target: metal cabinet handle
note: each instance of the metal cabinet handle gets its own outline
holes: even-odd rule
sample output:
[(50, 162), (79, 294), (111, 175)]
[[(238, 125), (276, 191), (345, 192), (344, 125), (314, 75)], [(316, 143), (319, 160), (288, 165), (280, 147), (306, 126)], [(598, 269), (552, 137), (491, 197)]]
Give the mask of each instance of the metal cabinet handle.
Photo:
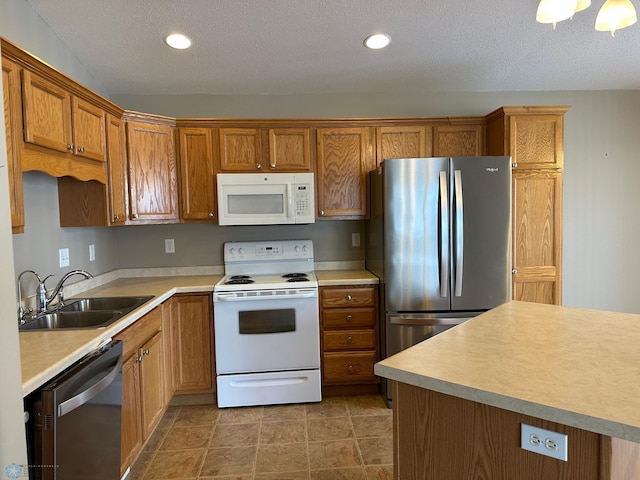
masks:
[(518, 273), (517, 269), (512, 269), (512, 274), (514, 274)]
[(262, 166), (259, 162), (257, 165), (256, 163), (256, 168), (259, 169), (263, 168), (262, 167)]
[(210, 212), (208, 214), (209, 219), (210, 218), (214, 217), (214, 213)]
[(71, 151), (72, 149), (73, 151), (74, 145), (72, 144), (68, 144), (67, 147), (67, 149)]
[(276, 164), (272, 163), (271, 162), (270, 166), (273, 170), (274, 169), (276, 168)]
[(321, 210), (320, 213), (321, 216), (324, 216), (325, 214), (324, 210)]
[(353, 339), (350, 335), (348, 338), (347, 336), (347, 343), (351, 344), (352, 342), (353, 344)]
[(132, 215), (132, 219), (138, 219), (138, 215), (137, 213)]
[(77, 153), (84, 153), (85, 149), (84, 147), (79, 147), (77, 151), (79, 152)]
[(116, 221), (120, 219), (118, 214), (114, 215), (114, 220)]
[(351, 365), (350, 364), (347, 368), (347, 370), (349, 373), (353, 373), (354, 369), (355, 368)]
[(349, 294), (344, 298), (348, 301), (351, 301), (352, 300), (352, 296)]
[(518, 164), (516, 163), (512, 163), (512, 168), (517, 168)]
[(146, 357), (147, 356), (150, 354), (150, 350), (149, 349), (145, 349), (144, 351), (143, 349), (143, 353)]
[(346, 320), (349, 322), (351, 322), (353, 317), (351, 316), (353, 315), (349, 314), (346, 316)]
[(142, 361), (142, 356), (138, 356), (136, 359), (137, 364), (138, 363), (141, 363)]

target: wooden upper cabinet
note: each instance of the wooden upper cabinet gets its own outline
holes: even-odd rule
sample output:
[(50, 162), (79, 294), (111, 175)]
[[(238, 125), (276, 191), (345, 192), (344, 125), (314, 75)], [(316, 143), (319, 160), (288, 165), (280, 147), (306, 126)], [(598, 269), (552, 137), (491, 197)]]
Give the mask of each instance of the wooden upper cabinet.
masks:
[(379, 166), (385, 158), (415, 158), (430, 157), (433, 155), (432, 140), (432, 128), (419, 126), (400, 126), (398, 127), (380, 127), (376, 128), (376, 165)]
[(20, 105), (20, 68), (15, 64), (3, 58), (2, 65), (3, 99), (6, 137), (7, 159), (9, 187), (12, 233), (24, 233), (24, 208), (22, 178), (22, 174), (18, 144), (18, 138), (21, 134), (22, 128)]
[(563, 115), (513, 115), (509, 117), (510, 155), (517, 160), (514, 167), (519, 169), (542, 168), (550, 168), (557, 169), (563, 167)]
[(435, 126), (433, 133), (433, 156), (438, 157), (480, 156), (484, 154), (483, 143), (483, 132), (482, 125), (478, 124), (473, 124), (469, 125), (451, 125)]
[(71, 124), (71, 96), (66, 90), (27, 70), (23, 70), (23, 90), (24, 134), (26, 142), (62, 152), (70, 152), (73, 148)]
[(129, 197), (125, 126), (123, 121), (108, 114), (107, 119), (107, 141), (109, 184), (109, 195), (110, 223), (113, 225), (120, 225), (126, 223), (128, 216), (128, 209)]
[(105, 112), (99, 108), (81, 99), (71, 95), (63, 88), (58, 86), (34, 73), (23, 69), (23, 88), (24, 138), (25, 142), (54, 150), (60, 152), (67, 152), (75, 155), (102, 162), (106, 161), (105, 122)]
[(318, 217), (328, 219), (351, 219), (364, 218), (368, 216), (368, 172), (375, 168), (375, 157), (373, 151), (373, 142), (374, 132), (372, 127), (356, 127), (352, 128), (320, 128), (317, 132), (317, 177)]
[(126, 123), (127, 147), (129, 170), (130, 210), (130, 223), (172, 223), (178, 221), (178, 208), (177, 181), (174, 142), (174, 132), (171, 126), (131, 121)]
[(312, 171), (311, 148), (311, 129), (306, 127), (278, 128), (247, 128), (243, 127), (235, 128), (218, 128), (219, 140), (219, 172), (307, 172)]
[(99, 108), (77, 97), (72, 97), (73, 127), (73, 132), (74, 150), (75, 154), (98, 161), (106, 161), (105, 128), (105, 112)]
[(219, 156), (220, 166), (219, 170), (222, 172), (241, 172), (266, 170), (262, 160), (261, 136), (259, 128), (218, 128), (219, 138)]
[(180, 181), (181, 193), (180, 200), (181, 218), (187, 220), (207, 220), (211, 221), (215, 219), (216, 206), (215, 199), (215, 180), (213, 158), (212, 129), (208, 128), (179, 128), (180, 166)]
[(268, 130), (269, 170), (273, 171), (296, 172), (294, 171), (307, 172), (312, 171), (310, 135), (310, 128), (273, 128)]

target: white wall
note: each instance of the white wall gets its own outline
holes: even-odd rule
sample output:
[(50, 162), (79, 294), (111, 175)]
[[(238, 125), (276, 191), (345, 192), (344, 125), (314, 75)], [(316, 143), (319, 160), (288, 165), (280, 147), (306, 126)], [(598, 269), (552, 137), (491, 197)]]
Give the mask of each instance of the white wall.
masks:
[[(0, 249), (3, 253), (0, 257), (0, 304), (7, 306), (0, 320), (0, 350), (2, 357), (0, 364), (0, 385), (2, 385), (2, 394), (0, 398), (0, 471), (4, 473), (6, 466), (10, 464), (27, 465), (22, 396), (21, 368), (16, 310), (10, 307), (14, 305), (15, 291), (13, 271), (13, 255), (12, 251), (11, 218), (9, 206), (9, 190), (5, 136), (3, 133), (0, 137)], [(0, 118), (0, 132), (4, 132), (4, 114)], [(2, 92), (2, 85), (0, 81), (0, 95)]]

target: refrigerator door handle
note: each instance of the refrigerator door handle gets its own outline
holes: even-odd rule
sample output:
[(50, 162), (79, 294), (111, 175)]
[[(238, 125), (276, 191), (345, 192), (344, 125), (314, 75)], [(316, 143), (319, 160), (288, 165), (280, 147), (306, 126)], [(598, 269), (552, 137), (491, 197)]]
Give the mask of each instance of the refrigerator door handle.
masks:
[(462, 296), (463, 265), (464, 255), (464, 224), (463, 201), (461, 170), (455, 170), (454, 175), (455, 199), (456, 210), (455, 213), (455, 232), (456, 251), (455, 284), (455, 288), (454, 295), (458, 297)]
[(440, 297), (448, 297), (448, 288), (449, 266), (450, 262), (449, 255), (449, 211), (447, 181), (447, 171), (441, 171), (439, 175), (440, 205), (440, 248), (439, 256), (440, 264)]

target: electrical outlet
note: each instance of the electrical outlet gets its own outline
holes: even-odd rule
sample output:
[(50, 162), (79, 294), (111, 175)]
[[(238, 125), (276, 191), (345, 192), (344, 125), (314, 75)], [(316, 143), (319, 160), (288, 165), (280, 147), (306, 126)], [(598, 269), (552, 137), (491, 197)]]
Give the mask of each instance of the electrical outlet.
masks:
[(360, 233), (352, 233), (352, 247), (359, 247), (360, 245)]
[(90, 244), (89, 247), (89, 260), (90, 262), (95, 261), (95, 246), (94, 244)]
[(69, 248), (63, 248), (59, 249), (59, 266), (60, 268), (65, 267), (70, 265), (70, 263)]
[(534, 427), (523, 423), (521, 426), (521, 448), (532, 452), (544, 455), (564, 461), (568, 461), (568, 435), (550, 431), (538, 427)]
[(165, 239), (165, 253), (175, 253), (175, 246), (174, 239)]

